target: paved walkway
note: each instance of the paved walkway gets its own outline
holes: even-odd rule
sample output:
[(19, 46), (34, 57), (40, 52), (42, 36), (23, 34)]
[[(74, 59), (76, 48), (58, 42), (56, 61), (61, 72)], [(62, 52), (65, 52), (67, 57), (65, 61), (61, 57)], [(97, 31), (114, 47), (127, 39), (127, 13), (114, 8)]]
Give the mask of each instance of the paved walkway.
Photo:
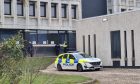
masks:
[(54, 64), (50, 65), (46, 70), (40, 70), (45, 73), (61, 74), (72, 75), (72, 74), (76, 75), (80, 75), (92, 78), (94, 80), (96, 79), (100, 81), (101, 84), (140, 84), (140, 69), (120, 69), (116, 68), (118, 69), (110, 68), (104, 68), (100, 71), (86, 71), (82, 72), (72, 71), (58, 71), (54, 68)]

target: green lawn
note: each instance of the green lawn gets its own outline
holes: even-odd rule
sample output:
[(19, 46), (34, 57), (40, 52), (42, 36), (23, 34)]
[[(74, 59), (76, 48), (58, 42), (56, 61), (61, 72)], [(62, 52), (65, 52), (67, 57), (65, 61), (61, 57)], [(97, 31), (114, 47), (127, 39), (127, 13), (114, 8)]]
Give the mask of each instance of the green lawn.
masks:
[[(81, 76), (71, 75), (62, 75), (48, 74), (44, 74), (39, 72), (38, 70), (42, 69), (46, 69), (48, 65), (49, 66), (53, 61), (54, 63), (54, 58), (40, 57), (34, 57), (30, 58), (26, 58), (21, 65), (22, 68), (23, 66), (22, 70), (23, 68), (23, 75), (20, 77), (21, 79), (20, 83), (17, 84), (73, 84), (80, 83), (86, 81), (91, 79), (86, 77)], [(8, 81), (5, 81), (4, 84), (9, 84)], [(30, 83), (31, 82), (33, 83)]]
[[(81, 76), (71, 75), (62, 75), (48, 74), (39, 74), (39, 75), (33, 82), (33, 84), (73, 84), (80, 83), (86, 81), (91, 79), (86, 77)], [(26, 81), (27, 79), (23, 80), (19, 83), (22, 84), (29, 84), (29, 80), (28, 82)]]

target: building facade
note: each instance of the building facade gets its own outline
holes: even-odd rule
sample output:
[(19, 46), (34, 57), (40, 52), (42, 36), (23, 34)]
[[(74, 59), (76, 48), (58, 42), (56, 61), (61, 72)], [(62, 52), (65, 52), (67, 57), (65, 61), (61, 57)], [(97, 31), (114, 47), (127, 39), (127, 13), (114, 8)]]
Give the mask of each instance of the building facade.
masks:
[(107, 1), (105, 0), (87, 0), (89, 1), (85, 0), (82, 0), (82, 18), (86, 18), (98, 16), (105, 15), (107, 14)]
[(107, 12), (108, 14), (117, 13), (124, 12), (125, 11), (136, 10), (140, 8), (140, 0), (107, 0)]
[[(65, 40), (68, 44), (69, 48), (69, 50), (75, 50), (76, 48), (76, 33), (75, 29), (72, 24), (75, 23), (76, 20), (80, 20), (82, 16), (81, 13), (81, 0), (0, 0), (0, 41), (1, 41), (14, 35), (19, 31), (20, 31), (23, 33), (24, 39), (32, 43), (35, 49), (35, 54), (44, 55), (50, 55), (48, 56), (54, 55), (54, 45), (57, 44), (63, 44)], [(72, 38), (73, 40), (73, 41), (71, 40)]]
[(76, 29), (77, 35), (77, 50), (85, 52), (88, 54), (101, 59), (103, 63), (103, 66), (114, 67), (140, 67), (140, 60), (139, 62), (140, 56), (140, 37), (139, 39), (140, 33), (140, 18), (139, 20), (140, 14), (140, 10), (136, 10), (138, 11), (132, 11), (116, 14), (101, 16), (90, 18), (85, 19), (78, 21), (77, 22), (77, 31)]

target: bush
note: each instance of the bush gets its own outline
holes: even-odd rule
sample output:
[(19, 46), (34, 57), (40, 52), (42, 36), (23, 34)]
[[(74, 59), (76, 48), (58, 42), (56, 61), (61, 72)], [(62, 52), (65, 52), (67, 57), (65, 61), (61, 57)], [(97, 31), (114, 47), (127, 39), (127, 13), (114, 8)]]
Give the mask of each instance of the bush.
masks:
[(23, 53), (22, 50), (24, 46), (23, 43), (23, 39), (21, 34), (19, 32), (18, 34), (6, 40), (1, 43), (0, 52), (0, 68), (1, 66), (0, 71), (0, 83), (3, 84), (4, 84), (6, 80), (9, 81), (10, 84), (18, 84), (19, 80), (20, 82), (20, 77), (22, 74), (21, 68), (20, 66), (22, 63), (24, 59)]

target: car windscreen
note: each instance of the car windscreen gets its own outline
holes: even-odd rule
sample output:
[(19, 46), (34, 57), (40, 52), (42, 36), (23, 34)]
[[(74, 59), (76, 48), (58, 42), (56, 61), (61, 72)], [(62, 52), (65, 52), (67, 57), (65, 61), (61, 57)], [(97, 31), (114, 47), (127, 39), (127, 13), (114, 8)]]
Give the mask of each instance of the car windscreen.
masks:
[(92, 56), (88, 56), (90, 55), (84, 53), (80, 53), (80, 55), (81, 55), (85, 58), (92, 58)]
[(75, 53), (75, 57), (78, 59), (85, 58), (89, 58), (93, 57), (83, 53), (78, 53), (76, 55)]

